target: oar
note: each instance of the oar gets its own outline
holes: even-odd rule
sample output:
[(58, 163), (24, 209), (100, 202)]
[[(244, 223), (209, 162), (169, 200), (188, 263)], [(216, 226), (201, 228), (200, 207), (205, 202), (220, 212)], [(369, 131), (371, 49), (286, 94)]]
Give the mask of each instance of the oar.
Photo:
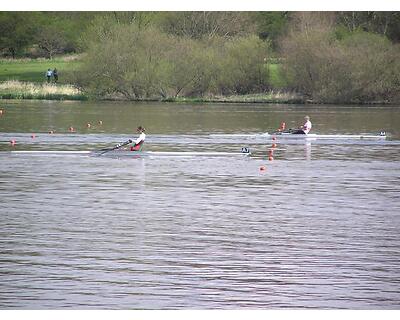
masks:
[(108, 149), (102, 149), (98, 151), (103, 151), (97, 155), (99, 155), (99, 156), (104, 154), (104, 153), (118, 149), (128, 144), (132, 143), (132, 141), (130, 138), (128, 141), (121, 143), (120, 143), (113, 147)]

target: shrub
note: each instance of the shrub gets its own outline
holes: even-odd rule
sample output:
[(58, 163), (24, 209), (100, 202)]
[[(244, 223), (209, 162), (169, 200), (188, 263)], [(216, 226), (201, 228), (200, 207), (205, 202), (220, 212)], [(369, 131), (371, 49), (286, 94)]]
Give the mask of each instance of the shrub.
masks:
[(332, 30), (323, 30), (317, 29), (304, 33), (298, 32), (292, 34), (283, 41), (283, 50), (285, 58), (285, 69), (291, 82), (296, 88), (316, 101), (327, 102), (358, 102), (365, 103), (379, 101), (397, 101), (399, 93), (399, 76), (400, 60), (398, 46), (391, 44), (388, 40), (381, 36), (364, 32), (351, 33), (340, 40), (336, 39)]
[(266, 43), (253, 36), (228, 40), (222, 37), (215, 37), (211, 39), (199, 40), (167, 34), (153, 28), (147, 28), (141, 29), (134, 25), (115, 25), (106, 20), (101, 24), (97, 25), (88, 33), (87, 52), (83, 62), (82, 67), (73, 80), (79, 87), (93, 95), (103, 97), (121, 97), (126, 99), (159, 98), (175, 98), (179, 96), (202, 96), (208, 93), (226, 92), (244, 94), (264, 89), (267, 84), (267, 74), (268, 70), (264, 65), (267, 49)]
[(269, 69), (264, 65), (268, 54), (268, 44), (255, 36), (251, 36), (232, 39), (225, 42), (220, 54), (220, 73), (218, 74), (217, 87), (220, 93), (225, 94), (245, 94), (264, 91), (268, 86), (268, 73)]

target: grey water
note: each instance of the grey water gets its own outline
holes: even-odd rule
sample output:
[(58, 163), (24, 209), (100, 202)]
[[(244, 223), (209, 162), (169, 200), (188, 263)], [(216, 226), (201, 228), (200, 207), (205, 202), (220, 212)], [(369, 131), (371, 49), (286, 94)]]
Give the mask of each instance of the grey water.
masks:
[[(1, 101), (0, 132), (0, 309), (274, 309), (297, 308), (336, 309), (400, 309), (400, 106), (280, 105), (256, 104), (178, 104), (98, 102)], [(252, 150), (252, 157), (165, 157), (119, 158), (59, 154), (56, 150), (97, 150), (136, 137), (135, 127), (145, 125), (147, 136), (144, 150), (179, 151), (216, 151), (239, 152), (244, 145)], [(262, 133), (274, 131), (285, 120), (287, 128), (297, 126), (306, 114), (312, 118), (314, 134), (374, 134), (385, 130), (388, 134), (387, 140), (270, 140)], [(14, 154), (13, 150), (54, 150), (53, 154)], [(268, 160), (272, 148), (274, 160)]]

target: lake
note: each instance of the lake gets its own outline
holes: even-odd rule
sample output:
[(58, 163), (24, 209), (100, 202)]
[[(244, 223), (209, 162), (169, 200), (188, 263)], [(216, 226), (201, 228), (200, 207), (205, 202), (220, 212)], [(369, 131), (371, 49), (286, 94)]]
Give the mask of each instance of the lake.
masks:
[[(279, 105), (271, 104), (190, 104), (103, 102), (0, 101), (0, 205), (0, 309), (281, 309), (285, 308), (352, 309), (399, 309), (400, 302), (400, 106)], [(253, 151), (251, 157), (163, 157), (133, 158), (93, 157), (76, 154), (10, 154), (10, 150), (94, 150), (109, 147), (137, 136), (135, 127), (145, 125), (147, 137), (144, 149), (155, 151), (208, 151), (239, 152), (243, 146)], [(283, 120), (289, 128), (302, 123), (304, 115), (309, 115), (313, 124), (312, 132), (322, 134), (375, 134), (385, 130), (389, 136), (387, 140), (271, 140), (262, 134), (277, 129)], [(274, 161), (268, 161), (273, 142), (277, 145), (273, 152)]]

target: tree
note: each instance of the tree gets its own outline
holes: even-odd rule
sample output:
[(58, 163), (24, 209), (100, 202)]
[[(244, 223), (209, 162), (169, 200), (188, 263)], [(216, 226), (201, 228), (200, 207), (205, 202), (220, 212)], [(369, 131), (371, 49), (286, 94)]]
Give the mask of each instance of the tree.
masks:
[(47, 58), (52, 59), (55, 54), (73, 52), (75, 52), (79, 50), (81, 36), (89, 26), (91, 20), (95, 18), (96, 14), (73, 12), (46, 12), (42, 14), (40, 23), (37, 34), (35, 38), (36, 43), (43, 52)]
[(15, 58), (19, 54), (28, 46), (32, 44), (36, 33), (38, 24), (37, 21), (41, 14), (37, 12), (33, 13), (21, 12), (0, 12), (0, 49), (4, 50), (4, 49), (8, 50), (12, 57)]
[(344, 26), (350, 32), (359, 31), (363, 31), (376, 33), (387, 36), (391, 40), (395, 42), (400, 42), (400, 12), (387, 12), (365, 11), (358, 12), (338, 12), (338, 24)]
[(249, 34), (254, 32), (256, 27), (255, 23), (253, 22), (249, 13), (245, 12), (168, 12), (163, 14), (160, 18), (159, 24), (161, 29), (169, 34), (196, 39), (207, 38), (212, 38), (217, 36), (230, 37)]
[(261, 40), (256, 36), (249, 36), (247, 37), (240, 37), (225, 41), (221, 52), (219, 65), (220, 69), (218, 73), (217, 82), (220, 93), (225, 94), (245, 94), (264, 91), (268, 86), (268, 68), (264, 65), (268, 57), (269, 51), (268, 43)]
[(39, 31), (36, 37), (37, 44), (46, 54), (48, 59), (52, 59), (55, 54), (64, 52), (67, 45), (67, 40), (64, 32), (58, 28), (50, 25), (44, 25), (46, 26), (40, 27)]
[(286, 30), (290, 16), (290, 12), (257, 12), (253, 14), (257, 25), (257, 32), (260, 38), (266, 40), (270, 40), (274, 48), (278, 47), (277, 46), (277, 41), (279, 37), (283, 35)]
[[(89, 91), (98, 96), (117, 95), (121, 96), (127, 99), (138, 99), (146, 97), (151, 97), (158, 93), (160, 81), (160, 72), (162, 63), (165, 56), (165, 46), (168, 42), (168, 37), (151, 28), (140, 31), (136, 25), (128, 25), (108, 24), (108, 22), (93, 27), (89, 33), (90, 36), (97, 35), (90, 40), (87, 40), (88, 47), (86, 56), (83, 62), (83, 66), (78, 75), (77, 82)], [(102, 39), (98, 41), (92, 39)]]
[(126, 99), (159, 98), (165, 98), (183, 96), (201, 96), (208, 93), (218, 93), (222, 90), (231, 93), (246, 93), (264, 89), (267, 81), (267, 70), (264, 65), (264, 60), (268, 52), (267, 44), (256, 36), (229, 38), (217, 36), (200, 40), (182, 36), (167, 34), (153, 27), (149, 27), (142, 29), (135, 24), (121, 24), (107, 18), (101, 19), (89, 29), (85, 38), (87, 46), (86, 55), (81, 69), (77, 74), (76, 83), (92, 94), (102, 97), (112, 96)]
[(322, 102), (345, 103), (353, 102), (360, 103), (367, 103), (377, 101), (395, 102), (399, 100), (399, 85), (400, 53), (398, 45), (392, 44), (386, 37), (376, 34), (360, 31), (349, 33), (345, 38), (336, 39), (333, 25), (325, 23), (330, 20), (310, 19), (300, 19), (282, 43), (285, 68), (293, 85), (299, 90), (314, 100)]

